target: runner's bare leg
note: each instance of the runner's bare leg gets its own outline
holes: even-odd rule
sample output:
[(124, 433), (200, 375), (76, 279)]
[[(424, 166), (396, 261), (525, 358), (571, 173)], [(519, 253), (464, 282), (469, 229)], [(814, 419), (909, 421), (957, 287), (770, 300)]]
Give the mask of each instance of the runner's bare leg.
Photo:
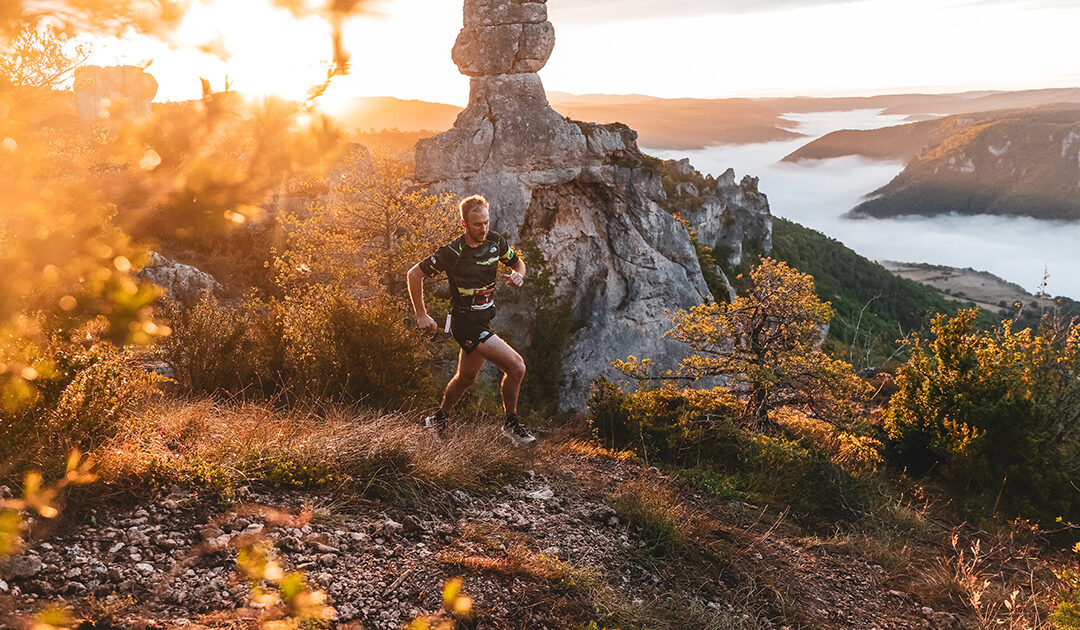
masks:
[(446, 387), (441, 407), (442, 412), (448, 416), (452, 410), (461, 399), (470, 386), (474, 383), (483, 365), (485, 359), (479, 350), (475, 350), (470, 354), (466, 354), (462, 349), (459, 353), (459, 359), (457, 372)]
[(504, 374), (501, 386), (503, 407), (507, 414), (516, 413), (519, 393), (526, 369), (525, 363), (520, 355), (504, 341), (496, 335), (493, 335), (477, 347), (473, 354), (479, 354), (496, 365)]

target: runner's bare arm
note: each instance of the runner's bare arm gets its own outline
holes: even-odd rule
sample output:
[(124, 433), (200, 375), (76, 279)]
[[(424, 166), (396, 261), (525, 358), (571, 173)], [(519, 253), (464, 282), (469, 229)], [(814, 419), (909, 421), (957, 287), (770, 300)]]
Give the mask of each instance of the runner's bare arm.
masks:
[(439, 327), (432, 318), (427, 314), (423, 296), (423, 284), (424, 274), (418, 263), (410, 269), (407, 274), (407, 281), (408, 289), (416, 317), (418, 327), (424, 330), (436, 331)]
[(513, 272), (504, 276), (507, 282), (511, 286), (518, 287), (522, 286), (526, 268), (524, 261), (518, 256), (511, 267)]

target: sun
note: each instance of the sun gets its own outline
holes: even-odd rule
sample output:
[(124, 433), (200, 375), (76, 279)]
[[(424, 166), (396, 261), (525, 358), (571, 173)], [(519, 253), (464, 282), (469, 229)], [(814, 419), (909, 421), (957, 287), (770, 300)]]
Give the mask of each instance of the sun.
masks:
[[(297, 19), (286, 10), (274, 7), (272, 0), (209, 0), (193, 3), (180, 26), (167, 42), (143, 36), (89, 39), (93, 51), (88, 63), (96, 65), (144, 65), (160, 84), (156, 101), (197, 99), (201, 91), (201, 79), (207, 79), (214, 90), (232, 90), (254, 97), (273, 95), (292, 100), (305, 100), (313, 87), (325, 82), (333, 54), (330, 24), (318, 17)], [(345, 46), (352, 58), (349, 75), (335, 78), (321, 105), (341, 109), (343, 100), (360, 95), (391, 95), (406, 98), (433, 98), (447, 102), (464, 102), (468, 84), (451, 62), (449, 52), (460, 26), (460, 5), (450, 0), (385, 0), (374, 5), (379, 12), (353, 17), (345, 26)]]

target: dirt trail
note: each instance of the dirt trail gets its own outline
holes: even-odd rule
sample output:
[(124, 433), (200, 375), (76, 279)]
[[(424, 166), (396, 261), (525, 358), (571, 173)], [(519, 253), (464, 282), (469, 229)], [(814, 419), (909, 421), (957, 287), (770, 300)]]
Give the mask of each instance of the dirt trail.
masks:
[[(892, 587), (886, 569), (800, 538), (798, 529), (760, 507), (738, 502), (720, 502), (672, 481), (654, 468), (620, 460), (578, 442), (542, 446), (531, 454), (526, 474), (482, 495), (453, 491), (414, 508), (345, 497), (333, 492), (294, 492), (260, 489), (244, 492), (244, 505), (221, 509), (195, 489), (175, 486), (133, 507), (98, 507), (87, 521), (33, 541), (0, 572), (0, 609), (30, 613), (49, 603), (71, 603), (79, 616), (101, 619), (95, 627), (252, 627), (261, 610), (250, 606), (250, 589), (236, 572), (236, 548), (256, 539), (269, 542), (286, 570), (303, 569), (312, 587), (326, 591), (336, 625), (378, 629), (399, 628), (415, 617), (439, 609), (443, 582), (460, 574), (473, 604), (472, 628), (578, 628), (596, 619), (599, 627), (808, 628), (902, 629), (952, 626), (952, 616), (929, 612)], [(705, 543), (723, 554), (658, 553), (639, 527), (618, 517), (613, 499), (629, 487), (654, 488), (657, 496), (670, 496), (709, 533)], [(0, 627), (18, 623), (10, 616)]]

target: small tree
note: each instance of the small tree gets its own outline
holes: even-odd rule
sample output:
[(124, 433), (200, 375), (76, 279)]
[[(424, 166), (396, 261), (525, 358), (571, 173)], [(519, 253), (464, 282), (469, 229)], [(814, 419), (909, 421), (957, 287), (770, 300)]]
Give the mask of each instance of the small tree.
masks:
[(66, 82), (76, 68), (88, 59), (90, 50), (88, 45), (70, 43), (59, 35), (50, 27), (42, 25), (26, 25), (11, 41), (9, 47), (0, 54), (0, 79), (5, 79), (14, 85), (32, 88), (55, 88)]
[[(854, 374), (850, 364), (829, 357), (820, 349), (833, 310), (815, 296), (813, 278), (770, 258), (763, 258), (761, 264), (750, 272), (750, 286), (730, 304), (719, 303), (703, 304), (675, 314), (673, 328), (666, 335), (690, 346), (694, 352), (684, 360), (676, 376), (695, 379), (725, 375), (731, 379), (731, 387), (742, 395), (745, 402), (744, 415), (760, 425), (767, 422), (770, 410), (789, 404), (801, 405), (821, 414), (836, 417), (851, 414), (851, 403), (865, 391), (865, 386)], [(639, 373), (643, 363), (632, 360), (616, 366), (629, 373)]]
[(427, 190), (414, 187), (409, 180), (411, 166), (382, 148), (370, 152), (362, 147), (355, 147), (346, 155), (342, 169), (331, 178), (331, 192), (326, 201), (313, 205), (307, 217), (291, 216), (288, 222), (293, 234), (283, 270), (286, 277), (296, 277), (299, 269), (304, 276), (330, 278), (340, 284), (367, 287), (377, 286), (393, 294), (403, 294), (405, 271), (413, 264), (453, 237), (458, 230), (453, 196), (448, 194), (429, 194)]

